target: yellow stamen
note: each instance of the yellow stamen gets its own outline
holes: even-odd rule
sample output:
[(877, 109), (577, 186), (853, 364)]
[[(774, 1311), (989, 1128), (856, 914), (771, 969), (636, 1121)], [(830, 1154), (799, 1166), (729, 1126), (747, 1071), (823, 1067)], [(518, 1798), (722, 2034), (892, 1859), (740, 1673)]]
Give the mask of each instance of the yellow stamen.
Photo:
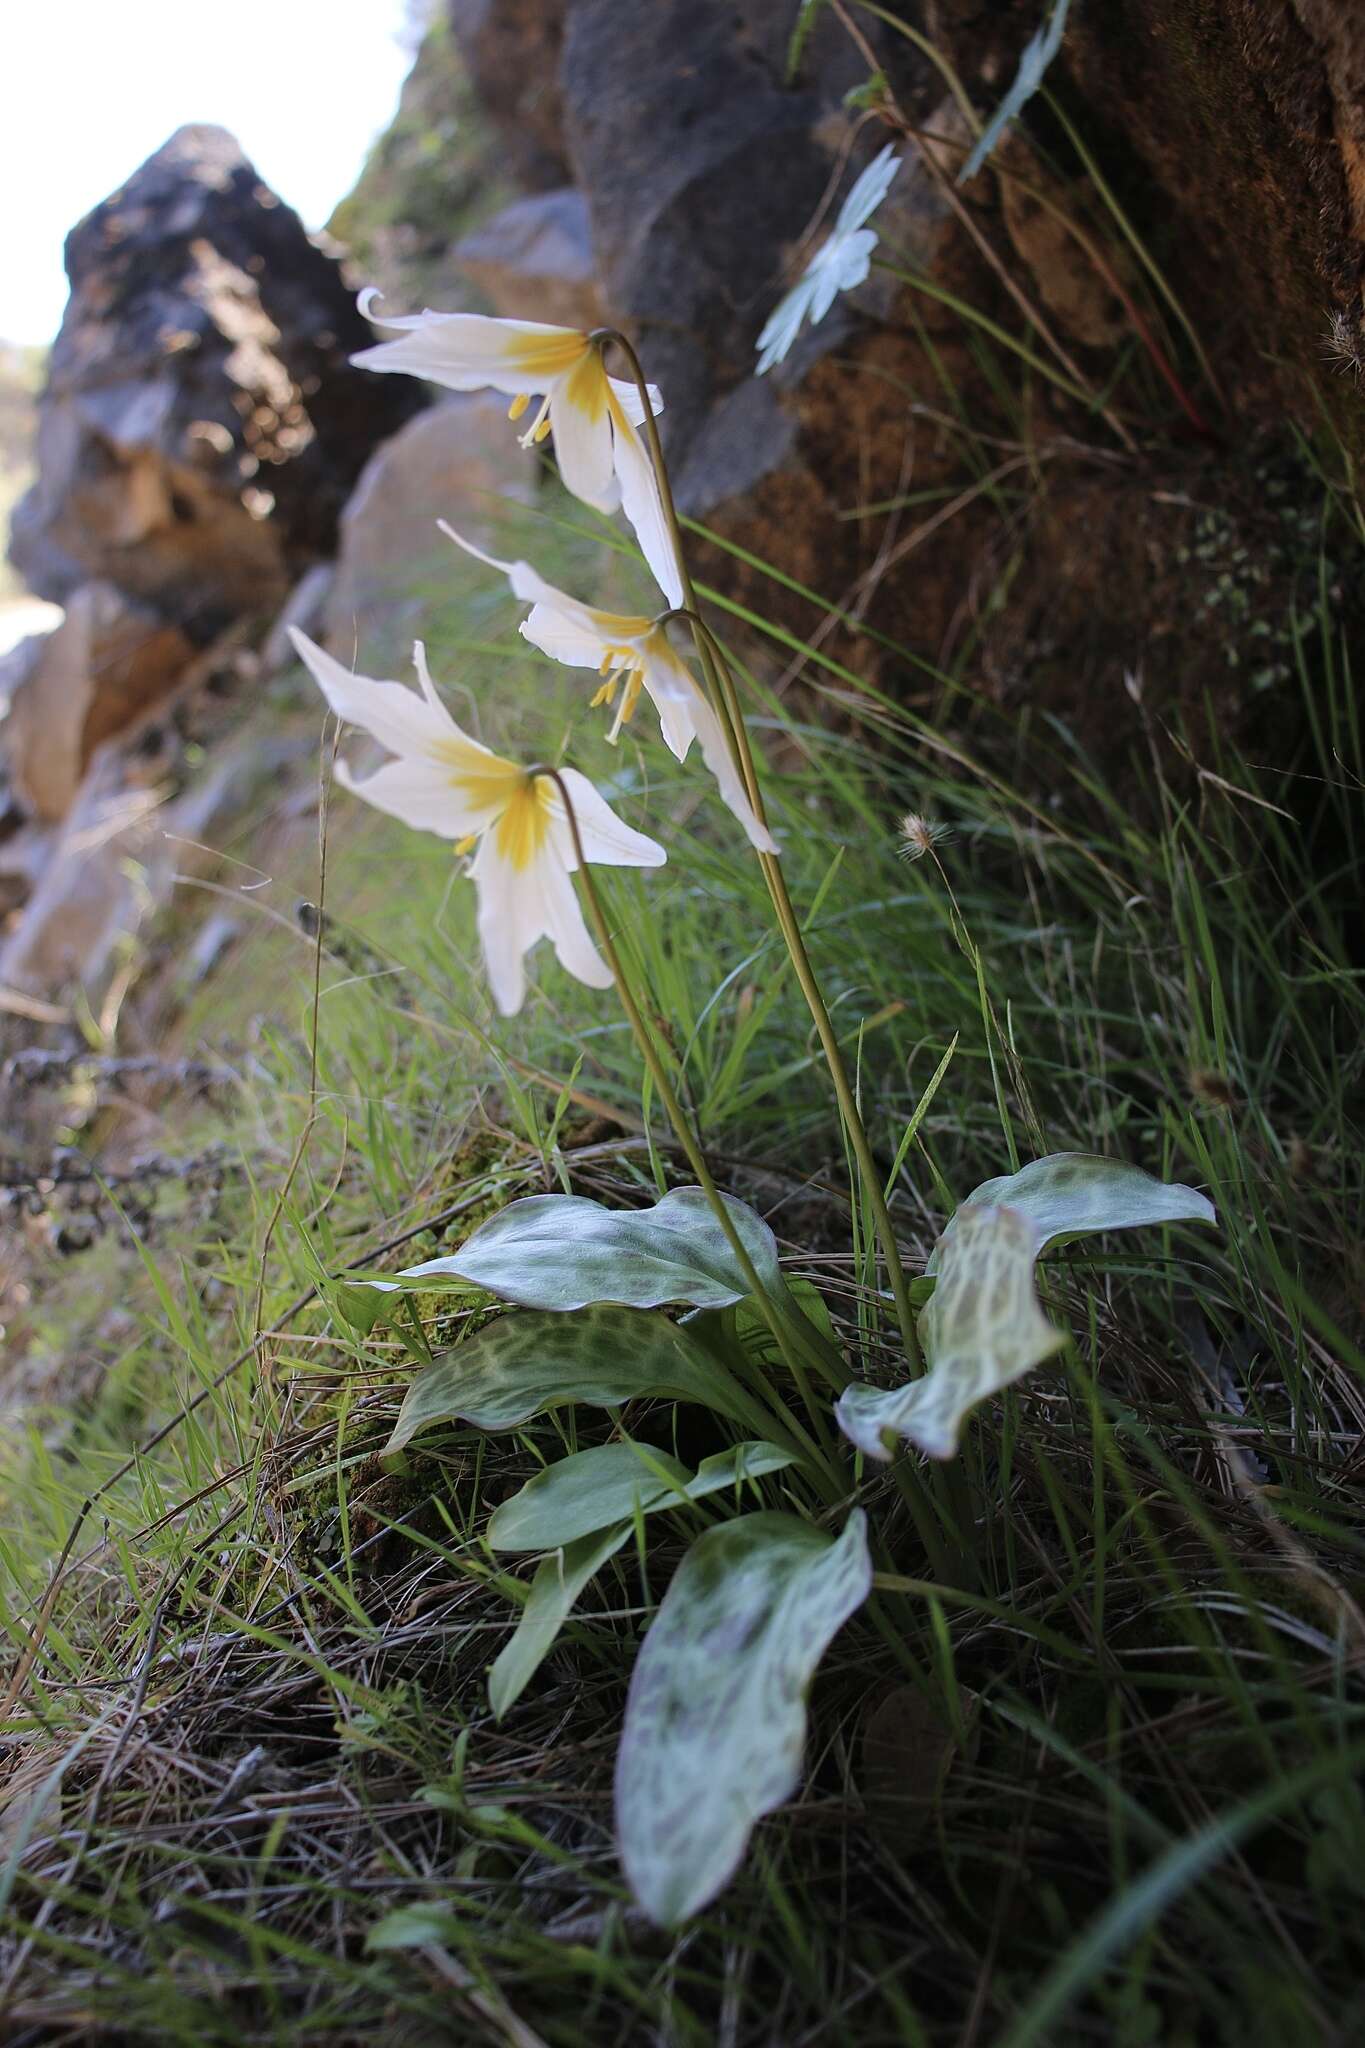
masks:
[(549, 430), (550, 395), (548, 393), (542, 397), (540, 405), (530, 428), (518, 438), (522, 448), (530, 448), (535, 442), (543, 439)]
[(608, 677), (591, 699), (590, 708), (597, 708), (604, 704), (610, 704), (620, 678), (618, 672)]
[(637, 669), (629, 674), (613, 726), (607, 737), (610, 744), (617, 744), (622, 727), (633, 717), (643, 686), (643, 676)]
[(456, 842), (453, 850), (457, 857), (463, 857), (470, 853), (476, 845), (479, 835), (475, 833), (469, 833)]
[(515, 421), (521, 418), (529, 407), (530, 401), (530, 393), (524, 392), (514, 397), (508, 411), (509, 420)]

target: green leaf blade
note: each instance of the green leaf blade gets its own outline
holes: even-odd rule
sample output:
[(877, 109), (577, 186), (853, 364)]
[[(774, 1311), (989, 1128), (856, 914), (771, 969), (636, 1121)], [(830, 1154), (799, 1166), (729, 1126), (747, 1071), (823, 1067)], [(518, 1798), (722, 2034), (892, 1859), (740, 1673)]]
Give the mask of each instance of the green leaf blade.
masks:
[(577, 1403), (614, 1409), (640, 1397), (665, 1397), (699, 1403), (739, 1421), (750, 1420), (746, 1399), (726, 1373), (688, 1333), (657, 1313), (603, 1306), (570, 1316), (547, 1312), (501, 1316), (461, 1344), (444, 1353), (409, 1384), (385, 1454), (401, 1451), (420, 1430), (438, 1422), (460, 1420), (486, 1430), (509, 1430), (555, 1407)]
[[(463, 1281), (519, 1306), (561, 1313), (605, 1302), (644, 1309), (675, 1303), (722, 1308), (747, 1296), (752, 1290), (725, 1232), (701, 1188), (684, 1188), (671, 1191), (652, 1207), (637, 1211), (611, 1210), (582, 1196), (538, 1195), (513, 1203), (480, 1226), (457, 1252), (417, 1265), (396, 1276), (399, 1282)], [(774, 1235), (754, 1211), (732, 1197), (720, 1197), (765, 1291), (780, 1297), (784, 1288)]]
[(575, 1453), (540, 1472), (494, 1512), (485, 1534), (495, 1551), (536, 1551), (571, 1543), (611, 1524), (695, 1500), (792, 1465), (795, 1454), (762, 1440), (747, 1441), (703, 1461), (695, 1474), (663, 1452), (627, 1439)]
[(799, 1781), (806, 1726), (805, 1697), (816, 1666), (836, 1632), (866, 1598), (872, 1584), (864, 1514), (855, 1510), (837, 1541), (793, 1516), (759, 1512), (708, 1529), (682, 1561), (655, 1618), (633, 1672), (616, 1775), (617, 1830), (623, 1866), (637, 1900), (658, 1925), (675, 1927), (710, 1902), (732, 1878), (757, 1819), (781, 1805)]
[(1098, 1154), (1058, 1153), (1033, 1161), (1017, 1173), (988, 1180), (975, 1189), (949, 1223), (929, 1259), (926, 1271), (935, 1273), (965, 1209), (984, 1206), (1009, 1208), (1027, 1217), (1037, 1233), (1039, 1251), (1056, 1238), (1184, 1221), (1216, 1222), (1216, 1212), (1207, 1197), (1186, 1185), (1162, 1182), (1135, 1165)]
[(501, 1721), (515, 1704), (549, 1652), (585, 1585), (628, 1540), (632, 1532), (629, 1522), (590, 1534), (543, 1559), (536, 1572), (517, 1627), (489, 1670), (489, 1702), (495, 1717)]
[(843, 1433), (867, 1456), (882, 1461), (890, 1458), (896, 1438), (908, 1439), (930, 1458), (942, 1460), (955, 1456), (965, 1416), (979, 1403), (1026, 1375), (1065, 1344), (1067, 1336), (1044, 1317), (1032, 1281), (1039, 1240), (1029, 1217), (1009, 1208), (963, 1205), (955, 1219), (959, 1227), (945, 1243), (935, 1291), (917, 1326), (928, 1369), (923, 1378), (887, 1391), (861, 1385), (845, 1390), (835, 1412)]

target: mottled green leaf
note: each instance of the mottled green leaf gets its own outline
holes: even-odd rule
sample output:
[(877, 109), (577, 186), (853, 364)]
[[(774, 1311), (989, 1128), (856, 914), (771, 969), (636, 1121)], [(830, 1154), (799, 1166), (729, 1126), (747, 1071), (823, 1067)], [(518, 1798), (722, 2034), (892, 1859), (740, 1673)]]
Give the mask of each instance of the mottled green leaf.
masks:
[(785, 1468), (795, 1461), (793, 1454), (765, 1441), (746, 1442), (704, 1460), (695, 1474), (670, 1455), (625, 1439), (576, 1453), (541, 1471), (494, 1512), (485, 1534), (492, 1549), (511, 1551), (535, 1551), (566, 1544), (608, 1525), (735, 1486), (742, 1480)]
[(501, 1316), (464, 1342), (442, 1354), (410, 1383), (386, 1452), (400, 1451), (422, 1427), (456, 1418), (488, 1430), (510, 1429), (554, 1407), (576, 1403), (612, 1408), (649, 1395), (698, 1402), (743, 1423), (754, 1421), (756, 1406), (690, 1334), (656, 1313), (602, 1306), (574, 1315), (531, 1313)]
[(590, 1579), (630, 1537), (633, 1525), (628, 1521), (585, 1536), (544, 1558), (536, 1571), (516, 1629), (489, 1670), (489, 1703), (498, 1720), (513, 1706), (553, 1646), (555, 1640), (575, 1602)]
[(791, 1515), (761, 1513), (737, 1518), (708, 1530), (692, 1547), (673, 1579), (635, 1664), (616, 1772), (617, 1829), (623, 1866), (637, 1900), (656, 1923), (674, 1927), (713, 1899), (737, 1869), (755, 1821), (784, 1802), (799, 1782), (806, 1723), (805, 1698), (815, 1668), (832, 1637), (866, 1597), (872, 1582), (863, 1515), (855, 1510), (838, 1540)]
[(393, 1910), (369, 1929), (365, 1943), (367, 1952), (374, 1953), (451, 1944), (460, 1932), (458, 1916), (449, 1904), (436, 1900), (420, 1900)]
[[(1008, 1207), (1026, 1216), (1037, 1233), (1039, 1251), (1055, 1239), (1104, 1231), (1191, 1220), (1212, 1223), (1217, 1220), (1213, 1206), (1200, 1192), (1181, 1184), (1166, 1184), (1131, 1163), (1086, 1153), (1058, 1153), (1032, 1162), (1015, 1174), (991, 1179), (976, 1188), (962, 1207)], [(930, 1258), (926, 1271), (934, 1273), (957, 1228), (962, 1209), (949, 1223)]]
[[(417, 1265), (378, 1285), (470, 1283), (518, 1306), (560, 1312), (606, 1302), (646, 1309), (676, 1302), (714, 1309), (739, 1300), (752, 1292), (728, 1239), (701, 1188), (681, 1188), (643, 1211), (613, 1210), (581, 1196), (537, 1195), (514, 1202), (480, 1226), (457, 1252)], [(773, 1233), (754, 1211), (731, 1197), (720, 1197), (765, 1291), (780, 1297), (784, 1289)]]
[(952, 1238), (941, 1242), (942, 1259), (935, 1292), (917, 1327), (928, 1370), (925, 1377), (888, 1391), (862, 1386), (847, 1388), (835, 1410), (841, 1429), (868, 1457), (889, 1458), (897, 1436), (909, 1439), (930, 1457), (944, 1459), (954, 1456), (963, 1419), (976, 1404), (1020, 1378), (1066, 1343), (1066, 1335), (1047, 1321), (1038, 1302), (1033, 1278), (1038, 1236), (1029, 1218), (1010, 1208), (965, 1206), (957, 1212)]

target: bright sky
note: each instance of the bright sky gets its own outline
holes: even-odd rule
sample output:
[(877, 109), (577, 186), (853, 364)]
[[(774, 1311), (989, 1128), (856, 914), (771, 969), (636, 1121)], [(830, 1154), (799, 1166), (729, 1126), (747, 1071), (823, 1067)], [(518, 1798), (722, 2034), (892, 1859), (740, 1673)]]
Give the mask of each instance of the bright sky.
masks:
[(67, 296), (61, 248), (66, 231), (185, 122), (213, 122), (230, 129), (264, 178), (314, 229), (355, 182), (369, 145), (390, 119), (412, 55), (400, 39), (413, 8), (402, 0), (105, 0), (20, 0), (1, 11), (0, 48), (0, 341), (45, 343), (55, 334)]

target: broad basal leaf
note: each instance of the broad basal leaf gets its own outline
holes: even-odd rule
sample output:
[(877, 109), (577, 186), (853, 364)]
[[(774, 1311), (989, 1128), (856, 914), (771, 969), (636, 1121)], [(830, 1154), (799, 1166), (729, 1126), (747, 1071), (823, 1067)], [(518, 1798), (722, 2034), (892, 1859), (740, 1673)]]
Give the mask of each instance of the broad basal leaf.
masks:
[(631, 1681), (616, 1777), (617, 1826), (622, 1863), (635, 1896), (656, 1924), (673, 1927), (707, 1904), (734, 1875), (756, 1820), (785, 1801), (799, 1781), (806, 1726), (805, 1698), (815, 1667), (836, 1632), (867, 1596), (872, 1577), (862, 1511), (854, 1511), (838, 1541), (795, 1517), (767, 1512), (741, 1517), (709, 1529), (691, 1549), (676, 1573), (643, 1645)]
[(488, 1430), (510, 1429), (554, 1407), (576, 1403), (612, 1408), (645, 1396), (664, 1396), (706, 1405), (744, 1424), (767, 1419), (698, 1342), (660, 1314), (600, 1306), (572, 1316), (533, 1313), (500, 1316), (467, 1341), (440, 1355), (408, 1388), (386, 1452), (399, 1451), (426, 1425), (457, 1418)]
[(919, 1321), (918, 1331), (928, 1369), (924, 1377), (887, 1392), (864, 1386), (847, 1388), (836, 1407), (836, 1416), (845, 1434), (870, 1458), (888, 1459), (897, 1436), (908, 1438), (930, 1457), (944, 1459), (954, 1456), (963, 1419), (976, 1404), (1020, 1378), (1066, 1343), (1065, 1334), (1046, 1321), (1032, 1281), (1039, 1240), (1030, 1219), (1011, 1208), (964, 1206), (957, 1211), (952, 1238), (940, 1241), (941, 1261), (935, 1292)]
[(538, 1566), (518, 1627), (490, 1670), (489, 1695), (494, 1712), (500, 1719), (517, 1699), (547, 1654), (585, 1584), (633, 1533), (635, 1516), (683, 1504), (793, 1464), (795, 1454), (763, 1441), (742, 1443), (703, 1461), (694, 1475), (676, 1460), (650, 1448), (624, 1440), (575, 1454), (546, 1469), (494, 1513), (486, 1533), (493, 1549), (536, 1550), (559, 1544)]
[(1162, 1183), (1142, 1169), (1123, 1161), (1085, 1153), (1059, 1153), (1034, 1161), (1015, 1174), (991, 1179), (977, 1187), (946, 1228), (927, 1264), (927, 1272), (934, 1273), (954, 1236), (962, 1210), (983, 1206), (1008, 1207), (1026, 1216), (1037, 1233), (1039, 1251), (1055, 1238), (1187, 1220), (1215, 1223), (1215, 1210), (1206, 1197), (1186, 1185)]
[(608, 1525), (735, 1486), (742, 1480), (782, 1469), (794, 1463), (794, 1454), (764, 1441), (746, 1442), (704, 1460), (695, 1475), (675, 1459), (650, 1447), (625, 1440), (575, 1453), (540, 1472), (494, 1512), (485, 1534), (492, 1549), (511, 1551), (536, 1551), (567, 1543)]
[(627, 1521), (589, 1535), (544, 1558), (534, 1576), (517, 1628), (489, 1670), (489, 1701), (495, 1716), (501, 1719), (515, 1703), (547, 1655), (586, 1583), (632, 1535), (632, 1525)]
[[(379, 1285), (465, 1281), (519, 1306), (561, 1312), (603, 1302), (646, 1308), (672, 1303), (721, 1308), (752, 1292), (725, 1234), (701, 1188), (672, 1190), (651, 1208), (638, 1211), (611, 1210), (587, 1198), (561, 1195), (534, 1196), (512, 1203), (473, 1232), (458, 1252), (415, 1266)], [(765, 1222), (744, 1203), (721, 1197), (765, 1291), (781, 1298), (784, 1289), (775, 1239)]]

